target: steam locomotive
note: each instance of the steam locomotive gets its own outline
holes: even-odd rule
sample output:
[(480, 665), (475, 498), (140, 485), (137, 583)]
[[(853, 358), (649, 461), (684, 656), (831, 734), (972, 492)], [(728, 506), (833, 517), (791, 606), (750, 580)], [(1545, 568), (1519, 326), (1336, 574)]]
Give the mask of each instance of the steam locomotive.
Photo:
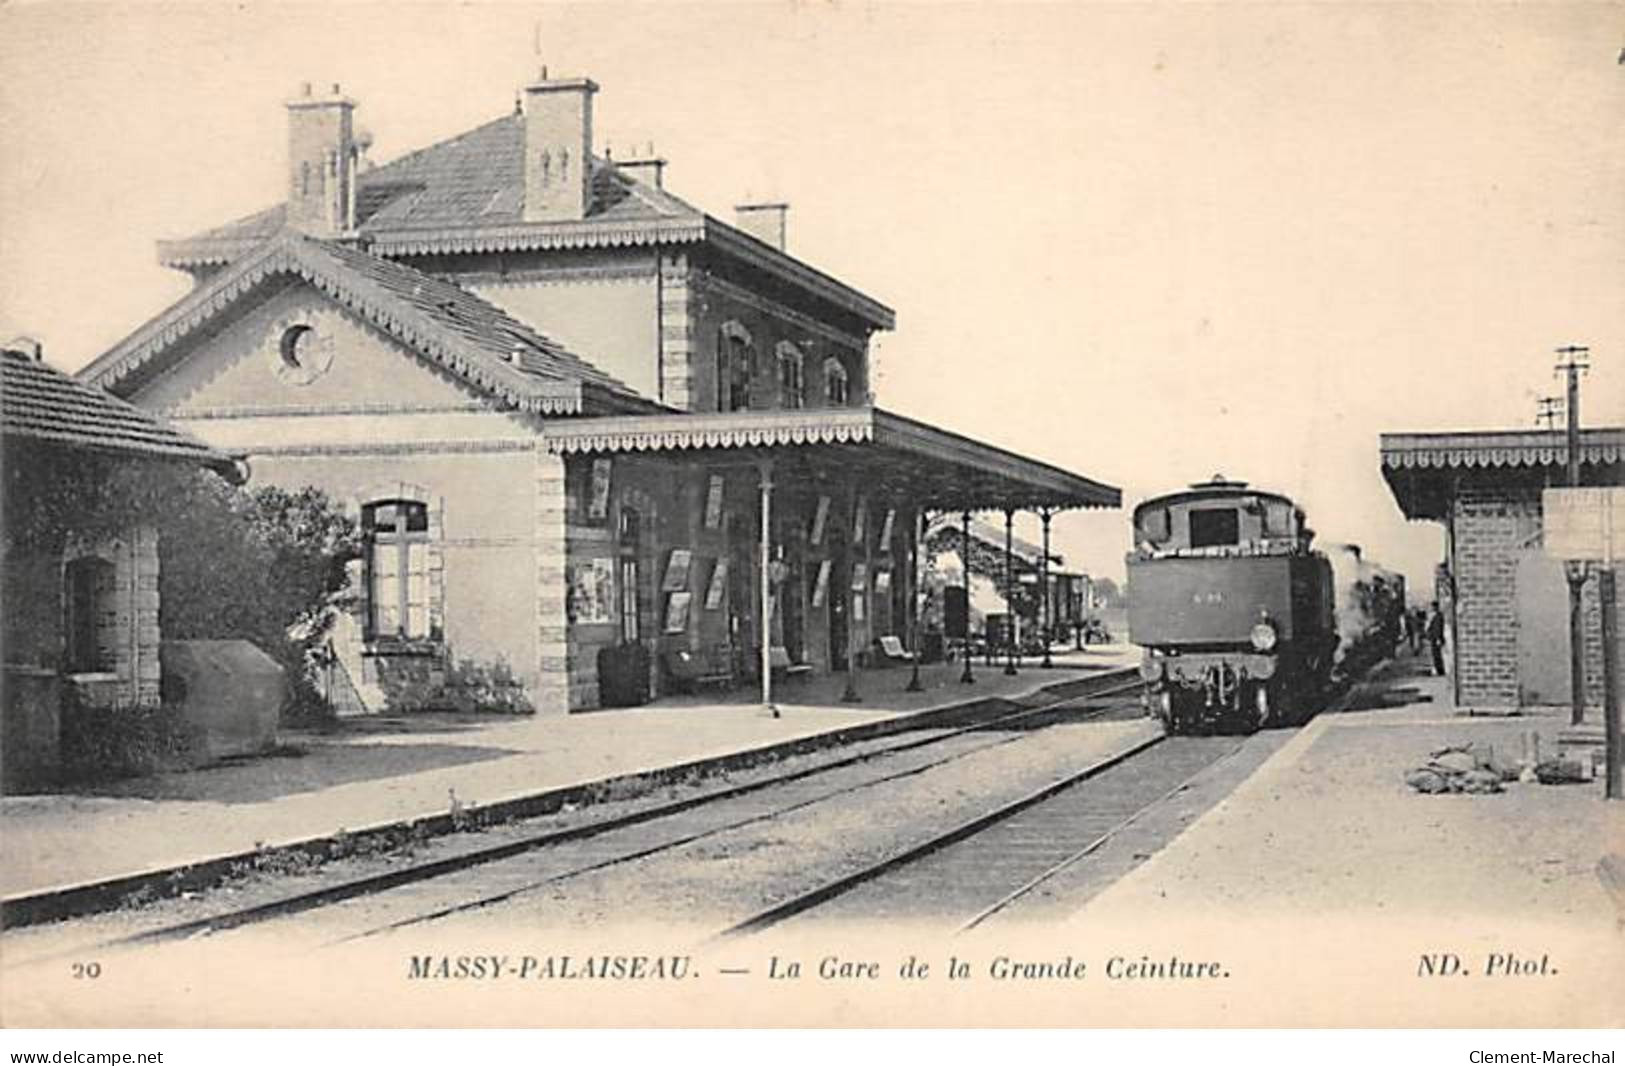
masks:
[(1314, 537), (1303, 512), (1289, 498), (1217, 476), (1211, 481), (1147, 500), (1134, 510), (1134, 548), (1127, 557), (1130, 640), (1146, 649), (1141, 668), (1153, 709), (1171, 732), (1249, 731), (1268, 725), (1295, 723), (1312, 714), (1329, 680), (1338, 646), (1333, 570), (1326, 556), (1310, 547)]

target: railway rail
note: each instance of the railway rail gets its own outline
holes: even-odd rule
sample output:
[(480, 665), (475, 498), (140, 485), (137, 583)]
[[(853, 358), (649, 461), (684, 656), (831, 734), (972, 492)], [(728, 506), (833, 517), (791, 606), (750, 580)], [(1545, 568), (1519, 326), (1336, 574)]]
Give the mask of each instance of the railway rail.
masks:
[[(208, 936), (430, 882), (534, 853), (550, 853), (562, 860), (547, 872), (521, 871), (507, 877), (499, 891), (448, 891), (446, 902), (429, 907), (416, 900), (405, 916), (340, 937), (340, 941), (367, 937), (491, 905), (587, 873), (669, 851), (721, 833), (782, 816), (828, 799), (915, 775), (1031, 735), (1050, 721), (1080, 721), (1105, 715), (1124, 702), (1088, 705), (1143, 688), (1135, 670), (1103, 672), (1081, 683), (1071, 695), (1057, 696), (1010, 710), (922, 736), (892, 735), (819, 763), (623, 813), (588, 819), (576, 825), (529, 834), (452, 856), (411, 864), (272, 900), (144, 930), (102, 942), (99, 947), (132, 946)], [(854, 779), (838, 781), (843, 771)]]
[(724, 930), (717, 939), (726, 940), (757, 933), (793, 920), (945, 919), (963, 933), (996, 918), (1008, 919), (1033, 904), (1038, 891), (1058, 875), (1082, 861), (1157, 805), (1185, 789), (1195, 777), (1242, 749), (1244, 739), (1163, 737), (1150, 739), (860, 869), (781, 902)]

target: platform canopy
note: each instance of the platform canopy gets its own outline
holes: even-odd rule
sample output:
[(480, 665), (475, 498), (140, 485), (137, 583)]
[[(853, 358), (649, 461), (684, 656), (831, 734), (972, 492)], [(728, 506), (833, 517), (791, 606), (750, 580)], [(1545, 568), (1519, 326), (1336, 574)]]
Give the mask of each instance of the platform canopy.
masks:
[(705, 461), (771, 459), (781, 484), (789, 474), (815, 482), (844, 482), (908, 499), (922, 508), (940, 511), (1113, 508), (1121, 505), (1120, 489), (875, 407), (554, 419), (543, 426), (549, 449), (558, 454), (668, 453), (689, 455)]
[[(1567, 454), (1566, 432), (1560, 430), (1520, 430), (1463, 432), (1382, 434), (1381, 441), (1382, 473), (1406, 518), (1441, 520), (1448, 515), (1452, 501), (1463, 488), (1487, 488), (1535, 491), (1564, 482)], [(1580, 431), (1581, 485), (1617, 485), (1625, 471), (1625, 428), (1607, 427)]]

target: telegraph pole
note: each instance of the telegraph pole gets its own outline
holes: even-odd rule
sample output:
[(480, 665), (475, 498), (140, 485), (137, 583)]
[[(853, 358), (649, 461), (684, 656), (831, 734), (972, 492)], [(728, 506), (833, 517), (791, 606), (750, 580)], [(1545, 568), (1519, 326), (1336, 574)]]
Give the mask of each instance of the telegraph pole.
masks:
[[(1569, 630), (1571, 686), (1571, 726), (1579, 726), (1583, 723), (1585, 706), (1585, 678), (1582, 592), (1588, 569), (1584, 560), (1565, 561), (1565, 574), (1569, 591)], [(1567, 396), (1567, 448), (1566, 485), (1577, 489), (1580, 481), (1579, 414), (1579, 375), (1588, 370), (1589, 347), (1570, 344), (1554, 349), (1561, 358), (1554, 371), (1566, 374)]]
[(1537, 412), (1536, 421), (1537, 425), (1543, 424), (1547, 430), (1553, 429), (1557, 417), (1563, 410), (1563, 399), (1559, 397), (1542, 397), (1537, 400)]

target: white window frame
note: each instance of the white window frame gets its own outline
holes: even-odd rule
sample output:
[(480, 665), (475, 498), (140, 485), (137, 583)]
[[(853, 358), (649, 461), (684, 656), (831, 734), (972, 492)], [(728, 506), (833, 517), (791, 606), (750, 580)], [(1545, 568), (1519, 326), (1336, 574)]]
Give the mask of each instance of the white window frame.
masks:
[(850, 402), (850, 376), (844, 364), (836, 357), (826, 359), (823, 366), (824, 386), (826, 399), (831, 406), (847, 406)]
[[(395, 498), (370, 501), (363, 506), (366, 559), (365, 630), (369, 641), (426, 641), (433, 638), (433, 596), (429, 548), (431, 540), (429, 507), (425, 501)], [(380, 507), (398, 507), (396, 527), (405, 527), (410, 509), (421, 509), (424, 526), (420, 529), (395, 528), (379, 531), (374, 516)], [(385, 604), (386, 597), (395, 599), (392, 605)]]

